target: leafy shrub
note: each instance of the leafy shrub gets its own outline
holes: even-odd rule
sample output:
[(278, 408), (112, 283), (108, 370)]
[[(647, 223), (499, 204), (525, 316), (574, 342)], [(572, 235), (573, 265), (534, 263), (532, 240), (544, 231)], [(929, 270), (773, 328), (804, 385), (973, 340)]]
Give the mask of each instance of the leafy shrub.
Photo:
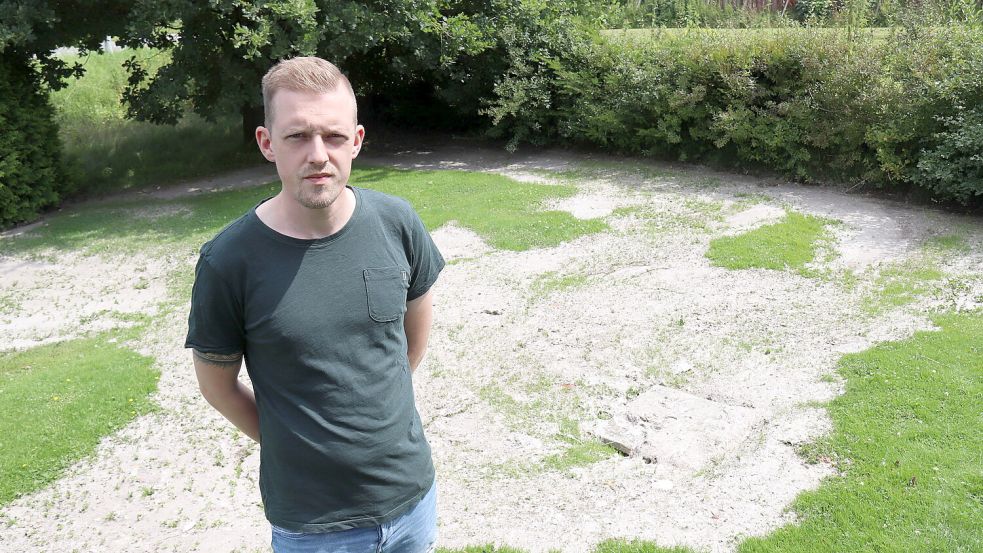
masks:
[(663, 33), (648, 42), (603, 42), (575, 44), (562, 60), (553, 63), (557, 81), (552, 106), (528, 104), (522, 115), (542, 122), (548, 119), (536, 110), (550, 109), (556, 116), (556, 136), (565, 141), (597, 145), (612, 150), (665, 157), (722, 161), (744, 167), (767, 168), (800, 180), (833, 179), (905, 191), (918, 186), (938, 199), (969, 204), (979, 199), (981, 130), (978, 106), (983, 103), (983, 29), (968, 27), (902, 29), (890, 35), (829, 29), (780, 29), (746, 32), (695, 31)]
[(605, 5), (602, 13), (597, 14), (596, 19), (607, 28), (698, 27), (729, 28), (769, 27), (786, 21), (780, 11), (764, 8), (756, 8), (751, 5), (744, 7), (737, 2), (721, 3), (715, 0), (623, 0), (621, 1), (610, 1)]
[(680, 158), (699, 157), (713, 148), (708, 139), (715, 108), (720, 102), (722, 75), (705, 70), (706, 66), (699, 63), (701, 56), (687, 53), (688, 46), (683, 40), (652, 43), (648, 48), (619, 50), (604, 44), (582, 45), (571, 54), (565, 69), (558, 74), (567, 105), (559, 107), (562, 114), (561, 135), (572, 141), (597, 143), (617, 151), (658, 155), (676, 153)]
[(60, 195), (69, 190), (69, 184), (60, 166), (60, 144), (56, 126), (53, 120), (54, 115), (46, 90), (41, 88), (37, 74), (26, 61), (7, 50), (0, 57), (0, 124), (4, 131), (0, 136), (0, 228), (35, 218), (41, 210), (56, 203)]
[(740, 65), (728, 71), (726, 101), (715, 114), (711, 127), (716, 137), (713, 141), (718, 148), (731, 144), (739, 160), (764, 165), (801, 178), (809, 177), (813, 156), (809, 132), (811, 111), (809, 105), (810, 93), (822, 72), (822, 68), (814, 66), (810, 51), (817, 47), (783, 35), (774, 41), (765, 43)]
[(935, 148), (925, 152), (917, 164), (918, 172), (916, 179), (923, 186), (939, 194), (948, 195), (960, 202), (967, 203), (983, 196), (983, 108), (977, 108), (955, 116), (940, 118), (945, 126), (945, 130), (935, 135), (939, 142)]
[(559, 93), (556, 73), (567, 53), (581, 44), (589, 42), (591, 34), (577, 15), (572, 2), (504, 2), (496, 6), (495, 49), (489, 50), (503, 67), (496, 69), (493, 88), (481, 113), (490, 117), (493, 125), (490, 135), (509, 137), (508, 148), (513, 151), (519, 142), (543, 143), (556, 137), (558, 126), (557, 97)]

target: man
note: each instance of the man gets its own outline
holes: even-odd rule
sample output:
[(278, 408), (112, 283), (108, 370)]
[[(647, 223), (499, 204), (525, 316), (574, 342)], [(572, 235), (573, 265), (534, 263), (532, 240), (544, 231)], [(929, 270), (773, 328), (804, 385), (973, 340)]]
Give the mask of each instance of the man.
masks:
[[(277, 63), (262, 80), (266, 124), (255, 131), (262, 155), (276, 164), (282, 190), (229, 225), (202, 248), (197, 266), (186, 347), (193, 348), (194, 367), (204, 399), (261, 446), (260, 487), (275, 552), (432, 552), (436, 538), (435, 479), (430, 452), (414, 402), (411, 374), (423, 358), (432, 321), (432, 286), (445, 263), (420, 220), (406, 201), (347, 185), (352, 163), (362, 144), (365, 129), (357, 123), (356, 101), (349, 80), (333, 65), (319, 58), (301, 57)], [(255, 394), (237, 379), (244, 358)]]

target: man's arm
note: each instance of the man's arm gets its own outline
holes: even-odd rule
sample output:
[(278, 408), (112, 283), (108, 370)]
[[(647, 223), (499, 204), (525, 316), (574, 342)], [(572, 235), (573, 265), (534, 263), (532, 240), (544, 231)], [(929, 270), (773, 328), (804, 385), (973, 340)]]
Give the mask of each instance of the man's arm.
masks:
[(258, 414), (254, 392), (239, 381), (238, 377), (242, 364), (242, 355), (228, 356), (200, 352), (193, 349), (193, 360), (200, 390), (207, 402), (244, 433), (259, 444), (260, 438)]
[(407, 303), (407, 309), (404, 319), (404, 326), (407, 342), (407, 353), (411, 371), (415, 371), (425, 355), (428, 339), (432, 324), (433, 316), (432, 310), (433, 290), (431, 289), (421, 296)]

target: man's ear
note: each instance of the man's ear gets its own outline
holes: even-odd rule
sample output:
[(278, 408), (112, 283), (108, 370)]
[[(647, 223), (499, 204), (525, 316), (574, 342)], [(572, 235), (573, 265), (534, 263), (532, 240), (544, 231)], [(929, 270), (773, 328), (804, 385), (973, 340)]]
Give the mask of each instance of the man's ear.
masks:
[(355, 134), (352, 153), (352, 157), (353, 159), (357, 157), (361, 149), (362, 144), (364, 139), (365, 131), (364, 127), (361, 125), (357, 125), (355, 130)]
[(269, 130), (262, 126), (258, 126), (255, 131), (255, 135), (258, 146), (263, 156), (270, 162), (275, 162), (275, 154), (272, 148), (272, 138)]

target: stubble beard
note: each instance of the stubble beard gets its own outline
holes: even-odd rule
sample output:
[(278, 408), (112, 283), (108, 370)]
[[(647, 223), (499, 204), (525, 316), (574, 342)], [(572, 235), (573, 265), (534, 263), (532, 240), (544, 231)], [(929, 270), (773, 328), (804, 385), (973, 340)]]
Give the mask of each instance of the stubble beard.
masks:
[(299, 204), (308, 209), (325, 209), (329, 207), (339, 198), (345, 187), (343, 183), (332, 182), (326, 185), (315, 185), (308, 183), (302, 178), (301, 185), (297, 190), (295, 194), (295, 198)]

